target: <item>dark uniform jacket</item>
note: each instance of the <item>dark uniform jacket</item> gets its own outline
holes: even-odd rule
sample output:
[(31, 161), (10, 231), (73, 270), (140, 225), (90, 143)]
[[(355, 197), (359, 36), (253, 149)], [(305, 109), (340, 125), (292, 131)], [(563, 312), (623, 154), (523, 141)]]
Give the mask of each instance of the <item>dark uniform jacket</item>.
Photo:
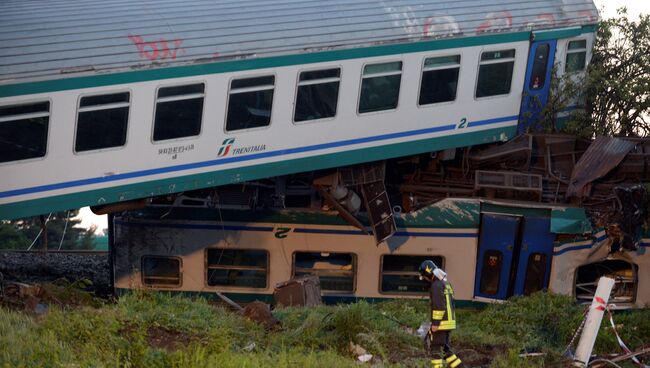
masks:
[(452, 330), (456, 328), (456, 324), (454, 308), (453, 289), (449, 282), (439, 280), (435, 276), (430, 288), (431, 312), (431, 321), (433, 326), (438, 326), (438, 330)]

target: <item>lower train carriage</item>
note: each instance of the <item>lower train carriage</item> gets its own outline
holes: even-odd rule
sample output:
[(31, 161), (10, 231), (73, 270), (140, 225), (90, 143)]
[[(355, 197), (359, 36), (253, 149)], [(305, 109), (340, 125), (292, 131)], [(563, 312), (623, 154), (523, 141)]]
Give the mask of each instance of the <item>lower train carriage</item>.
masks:
[(374, 301), (396, 298), (427, 298), (427, 284), (419, 280), (417, 270), (423, 260), (430, 259), (446, 270), (460, 305), (501, 301), (515, 295), (526, 295), (543, 290), (574, 296), (580, 302), (591, 302), (600, 276), (612, 277), (616, 281), (610, 301), (618, 308), (644, 308), (650, 303), (650, 233), (646, 234), (637, 251), (612, 251), (605, 231), (590, 231), (589, 221), (580, 209), (536, 204), (513, 206), (511, 202), (503, 203), (474, 199), (447, 199), (414, 212), (396, 214), (398, 230), (393, 237), (376, 247), (373, 237), (350, 225), (333, 213), (306, 210), (250, 211), (201, 207), (148, 208), (124, 213), (113, 218), (114, 284), (118, 292), (146, 288), (215, 297), (216, 290), (238, 301), (264, 300), (270, 302), (276, 284), (306, 273), (319, 276), (323, 300), (330, 303), (363, 299)]
[(546, 101), (554, 64), (560, 74), (581, 75), (589, 61), (599, 14), (591, 0), (487, 1), (381, 1), (331, 1), (235, 2), (204, 1), (131, 3), (90, 0), (80, 9), (76, 3), (35, 1), (28, 8), (13, 0), (0, 3), (0, 204), (0, 219), (9, 219), (86, 206), (98, 206), (267, 177), (510, 139), (529, 125)]

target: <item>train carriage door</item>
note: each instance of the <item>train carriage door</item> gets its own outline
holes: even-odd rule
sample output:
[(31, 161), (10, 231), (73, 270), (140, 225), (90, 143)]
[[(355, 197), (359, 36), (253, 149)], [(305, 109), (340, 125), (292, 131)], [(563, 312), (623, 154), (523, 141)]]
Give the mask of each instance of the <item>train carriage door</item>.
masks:
[(555, 57), (556, 45), (556, 40), (545, 40), (541, 41), (532, 42), (529, 55), (519, 119), (518, 132), (525, 133), (530, 127), (535, 125), (542, 109), (547, 105), (550, 87), (552, 71)]
[(550, 218), (546, 217), (524, 217), (523, 232), (521, 239), (521, 245), (518, 260), (517, 271), (515, 279), (514, 295), (529, 295), (540, 290), (547, 289), (549, 280), (552, 255), (555, 236), (550, 231)]
[(508, 296), (510, 275), (512, 270), (514, 252), (518, 236), (521, 217), (483, 213), (481, 217), (481, 224), (475, 282), (475, 296), (493, 299), (505, 300)]

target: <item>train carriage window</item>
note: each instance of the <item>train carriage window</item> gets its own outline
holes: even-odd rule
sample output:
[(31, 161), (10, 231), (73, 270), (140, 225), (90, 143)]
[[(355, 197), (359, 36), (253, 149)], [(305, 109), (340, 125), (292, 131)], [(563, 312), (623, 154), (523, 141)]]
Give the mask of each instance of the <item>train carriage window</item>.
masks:
[(294, 276), (298, 276), (308, 274), (312, 274), (318, 276), (320, 281), (321, 290), (327, 292), (343, 292), (350, 293), (354, 291), (355, 287), (356, 261), (356, 255), (349, 253), (327, 253), (305, 252), (296, 252), (294, 255)]
[(424, 105), (452, 101), (456, 99), (457, 85), (459, 76), (460, 64), (460, 54), (453, 56), (449, 56), (429, 58), (425, 59), (421, 82), (419, 100), (419, 105)]
[(418, 270), (421, 263), (426, 260), (431, 260), (440, 267), (444, 268), (443, 257), (426, 255), (427, 256), (403, 255), (383, 255), (381, 262), (381, 292), (394, 294), (411, 293), (427, 294), (430, 284), (420, 280)]
[(258, 77), (232, 80), (230, 89), (226, 122), (226, 131), (232, 131), (267, 126), (270, 124), (274, 91), (275, 76)]
[(332, 69), (301, 72), (299, 76), (294, 116), (294, 121), (297, 122), (334, 117), (336, 114), (340, 80), (340, 68)]
[(50, 101), (6, 106), (0, 106), (0, 163), (42, 157), (46, 154), (50, 109)]
[(585, 69), (586, 61), (586, 40), (578, 40), (576, 41), (570, 41), (568, 44), (568, 48), (566, 57), (565, 70), (567, 73), (581, 71)]
[(365, 113), (378, 111), (395, 109), (398, 105), (402, 68), (402, 61), (398, 62), (391, 62), (387, 63), (366, 65), (363, 70), (361, 89), (358, 111), (360, 113)]
[(550, 45), (546, 43), (539, 45), (536, 50), (535, 53), (532, 70), (532, 74), (530, 79), (529, 88), (531, 90), (539, 90), (544, 88), (546, 80), (548, 61), (550, 50)]
[(498, 293), (502, 267), (503, 256), (502, 252), (495, 250), (489, 250), (485, 252), (482, 269), (480, 277), (480, 282), (479, 291), (483, 294), (494, 295)]
[(515, 49), (506, 50), (482, 52), (479, 67), (479, 72), (475, 97), (479, 98), (498, 95), (506, 95), (510, 93), (515, 57)]
[(172, 287), (181, 285), (181, 260), (176, 257), (152, 256), (144, 256), (142, 259), (142, 272), (143, 284), (147, 286)]
[(156, 103), (153, 139), (157, 141), (195, 136), (200, 133), (203, 111), (204, 93), (205, 85), (201, 83), (197, 84), (165, 87), (159, 88)]
[(524, 286), (523, 295), (529, 295), (535, 292), (542, 290), (544, 286), (547, 264), (547, 255), (542, 253), (531, 253), (529, 256), (524, 281)]
[(268, 252), (263, 250), (212, 248), (206, 250), (207, 285), (212, 286), (224, 286), (254, 288), (267, 288), (268, 260)]
[(79, 104), (75, 144), (75, 152), (80, 152), (106, 148), (123, 146), (126, 142), (127, 127), (128, 121), (130, 101), (130, 93), (127, 92), (113, 94), (81, 97)]

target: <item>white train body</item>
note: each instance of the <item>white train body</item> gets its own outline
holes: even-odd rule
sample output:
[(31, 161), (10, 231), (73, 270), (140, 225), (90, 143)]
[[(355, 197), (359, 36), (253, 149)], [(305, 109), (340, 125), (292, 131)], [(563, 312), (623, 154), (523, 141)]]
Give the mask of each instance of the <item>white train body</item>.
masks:
[[(342, 25), (334, 25), (316, 10), (309, 15), (323, 24), (313, 32), (272, 29), (288, 39), (299, 38), (294, 44), (277, 37), (264, 41), (265, 27), (245, 33), (240, 28), (255, 26), (254, 17), (231, 26), (240, 31), (213, 39), (198, 31), (185, 31), (179, 22), (177, 33), (189, 37), (184, 43), (168, 34), (159, 38), (134, 35), (138, 25), (127, 31), (83, 22), (71, 15), (70, 26), (89, 30), (88, 34), (65, 33), (66, 26), (49, 34), (36, 30), (22, 43), (15, 39), (9, 25), (20, 28), (28, 14), (7, 6), (0, 18), (8, 27), (0, 32), (9, 41), (0, 56), (0, 123), (19, 131), (21, 122), (38, 120), (34, 136), (45, 134), (40, 142), (22, 142), (42, 138), (4, 137), (0, 152), (0, 219), (14, 218), (85, 206), (106, 204), (279, 175), (509, 139), (516, 134), (522, 110), (522, 93), (528, 83), (531, 45), (546, 40), (551, 46), (550, 65), (564, 63), (572, 41), (581, 48), (582, 70), (589, 59), (598, 15), (591, 1), (548, 0), (531, 10), (515, 3), (503, 5), (500, 13), (475, 12), (496, 7), (478, 2), (437, 2), (432, 10), (414, 3), (388, 9), (379, 2), (363, 10), (374, 13), (363, 23), (354, 4), (335, 4), (343, 10)], [(300, 79), (304, 72), (338, 70), (338, 76), (320, 82), (338, 83), (335, 112), (326, 118), (294, 122), (299, 88), (311, 82)], [(267, 110), (247, 105), (247, 113), (269, 121), (255, 128), (227, 129), (231, 96), (252, 91), (250, 87), (236, 88), (240, 78), (272, 78), (272, 103)], [(197, 132), (170, 139), (157, 139), (156, 112), (163, 103), (191, 99), (201, 102)], [(450, 66), (426, 65), (428, 58), (440, 63), (442, 57), (452, 57), (458, 72), (453, 98), (437, 103), (419, 105), (422, 72)], [(117, 144), (104, 144), (90, 125), (81, 136), (79, 119), (82, 114), (110, 108), (128, 111), (123, 136), (117, 137)], [(395, 107), (360, 113), (365, 78), (400, 76)], [(482, 65), (513, 63), (503, 80), (511, 79), (507, 89), (492, 96), (481, 97), (479, 76)], [(186, 95), (162, 95), (161, 88), (191, 85), (198, 88)], [(289, 18), (290, 8), (259, 4), (267, 13)], [(88, 106), (93, 97), (109, 95), (123, 99), (111, 104)], [(400, 66), (400, 71), (369, 72), (378, 64)], [(113, 7), (96, 4), (99, 13), (110, 20)], [(179, 21), (172, 17), (165, 22), (143, 21), (142, 28)], [(439, 12), (453, 4), (457, 7), (444, 17)], [(302, 25), (309, 19), (292, 18), (291, 22)], [(66, 10), (52, 5), (64, 18)], [(54, 44), (42, 46), (49, 36)], [(80, 137), (91, 137), (89, 142), (80, 142)], [(223, 51), (206, 52), (212, 46)], [(27, 105), (31, 110), (19, 113)]]

